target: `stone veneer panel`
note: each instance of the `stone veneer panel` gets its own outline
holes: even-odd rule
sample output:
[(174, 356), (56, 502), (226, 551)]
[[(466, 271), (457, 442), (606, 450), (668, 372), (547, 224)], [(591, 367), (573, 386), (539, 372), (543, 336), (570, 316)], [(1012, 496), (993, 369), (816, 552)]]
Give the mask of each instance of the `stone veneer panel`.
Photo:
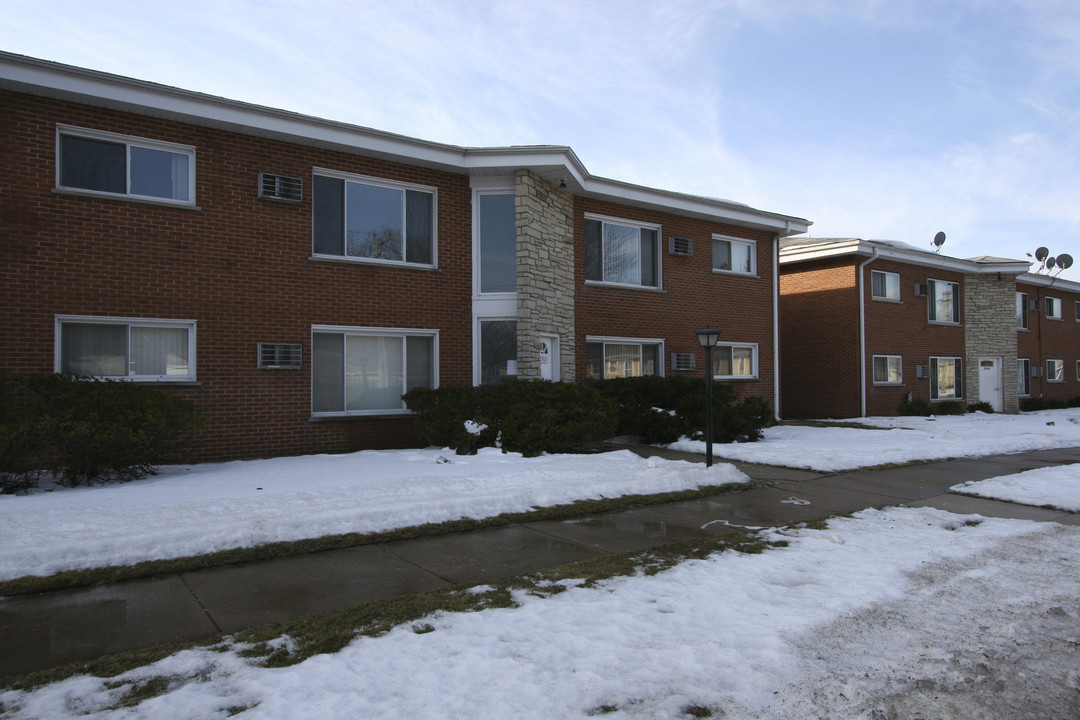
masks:
[(965, 403), (970, 404), (979, 401), (979, 357), (1000, 357), (1002, 361), (1002, 382), (1003, 412), (1014, 413), (1019, 411), (1017, 380), (1016, 287), (1016, 275), (969, 274), (964, 277), (965, 367)]
[(575, 313), (573, 222), (573, 199), (570, 194), (528, 170), (519, 170), (516, 177), (518, 378), (535, 379), (540, 378), (540, 360), (537, 348), (540, 336), (546, 334), (557, 335), (559, 339), (559, 376), (561, 380), (575, 381)]

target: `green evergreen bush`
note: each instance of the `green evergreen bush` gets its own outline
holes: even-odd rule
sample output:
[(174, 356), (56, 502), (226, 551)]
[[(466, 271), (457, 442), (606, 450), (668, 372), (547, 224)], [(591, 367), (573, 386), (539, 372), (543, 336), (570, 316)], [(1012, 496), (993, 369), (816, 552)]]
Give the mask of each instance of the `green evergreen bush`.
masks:
[(74, 486), (104, 481), (127, 481), (153, 474), (162, 463), (178, 459), (180, 452), (200, 425), (200, 414), (190, 402), (166, 394), (155, 388), (134, 383), (58, 374), (20, 377), (5, 383), (0, 393), (4, 397), (0, 422), (0, 474), (11, 477), (23, 477), (40, 470), (53, 474), (61, 485)]
[(971, 413), (978, 412), (982, 412), (990, 414), (994, 413), (993, 407), (989, 402), (983, 401), (972, 403), (967, 406), (967, 412)]

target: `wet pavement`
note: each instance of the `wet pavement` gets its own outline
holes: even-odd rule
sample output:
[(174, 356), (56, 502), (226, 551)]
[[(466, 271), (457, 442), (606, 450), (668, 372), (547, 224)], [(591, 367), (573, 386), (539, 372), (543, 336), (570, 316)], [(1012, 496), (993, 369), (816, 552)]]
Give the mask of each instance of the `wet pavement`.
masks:
[[(928, 506), (959, 513), (1080, 524), (1078, 514), (949, 494), (952, 485), (1043, 467), (1080, 462), (1080, 447), (990, 457), (936, 462), (881, 470), (823, 473), (735, 462), (756, 484), (754, 488), (709, 497), (554, 521), (525, 522), (492, 529), (321, 552), (302, 556), (180, 573), (154, 578), (0, 599), (0, 676), (9, 676), (164, 643), (207, 640), (248, 628), (400, 595), (463, 584), (483, 584), (602, 555), (645, 550), (665, 544), (748, 529), (797, 523), (868, 508), (891, 505)], [(641, 454), (704, 462), (702, 457), (652, 448), (632, 448)]]

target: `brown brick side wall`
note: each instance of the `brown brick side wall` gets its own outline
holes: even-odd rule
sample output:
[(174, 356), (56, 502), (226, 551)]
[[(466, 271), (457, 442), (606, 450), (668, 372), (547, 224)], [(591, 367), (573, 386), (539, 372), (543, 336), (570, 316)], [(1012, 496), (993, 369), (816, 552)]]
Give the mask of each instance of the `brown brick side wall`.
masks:
[[(773, 405), (774, 396), (773, 321), (772, 311), (774, 242), (770, 233), (576, 197), (574, 212), (577, 339), (577, 377), (586, 378), (586, 337), (593, 336), (665, 339), (664, 362), (668, 376), (685, 373), (705, 380), (704, 353), (693, 332), (709, 325), (722, 330), (721, 342), (758, 343), (759, 379), (730, 383), (739, 397), (760, 396)], [(614, 287), (585, 282), (584, 222), (586, 213), (661, 225), (661, 290)], [(756, 277), (717, 273), (712, 270), (712, 234), (756, 240)], [(695, 372), (670, 370), (671, 353), (694, 353), (697, 359)], [(668, 255), (668, 238), (672, 236), (693, 240), (693, 256)]]
[[(1041, 377), (1030, 378), (1030, 397), (1060, 400), (1068, 400), (1080, 396), (1080, 383), (1077, 379), (1077, 363), (1080, 359), (1080, 323), (1076, 319), (1076, 303), (1080, 301), (1080, 293), (1065, 290), (1060, 287), (1035, 285), (1019, 282), (1016, 291), (1027, 293), (1029, 302), (1028, 321), (1028, 330), (1017, 330), (1017, 354), (1019, 358), (1029, 359), (1032, 367), (1042, 368)], [(1060, 359), (1064, 361), (1064, 383), (1047, 382), (1045, 361), (1050, 359)], [(1061, 320), (1047, 319), (1045, 297), (1056, 297), (1062, 304)], [(1039, 310), (1030, 309), (1031, 300), (1039, 300)]]

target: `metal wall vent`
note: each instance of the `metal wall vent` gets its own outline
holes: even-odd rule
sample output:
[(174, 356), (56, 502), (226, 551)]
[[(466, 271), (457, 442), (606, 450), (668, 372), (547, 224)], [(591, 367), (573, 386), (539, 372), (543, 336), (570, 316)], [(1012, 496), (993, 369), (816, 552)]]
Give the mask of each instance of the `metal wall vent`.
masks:
[(302, 344), (273, 343), (258, 343), (258, 368), (263, 369), (299, 369), (302, 365)]
[(929, 365), (916, 365), (916, 378), (929, 378), (931, 369)]
[(671, 366), (674, 371), (691, 371), (696, 369), (696, 355), (692, 353), (671, 353)]
[(291, 202), (301, 202), (303, 198), (303, 183), (302, 179), (267, 173), (259, 173), (259, 198)]
[(1035, 365), (1031, 367), (1031, 377), (1038, 378), (1042, 376), (1042, 369), (1039, 365)]
[(922, 283), (916, 283), (914, 292), (915, 296), (927, 296), (929, 293), (928, 284)]
[(1030, 301), (1030, 309), (1036, 311), (1040, 310), (1040, 302), (1037, 298)]
[(669, 252), (671, 255), (684, 256), (689, 256), (693, 255), (693, 239), (674, 237), (669, 238)]

